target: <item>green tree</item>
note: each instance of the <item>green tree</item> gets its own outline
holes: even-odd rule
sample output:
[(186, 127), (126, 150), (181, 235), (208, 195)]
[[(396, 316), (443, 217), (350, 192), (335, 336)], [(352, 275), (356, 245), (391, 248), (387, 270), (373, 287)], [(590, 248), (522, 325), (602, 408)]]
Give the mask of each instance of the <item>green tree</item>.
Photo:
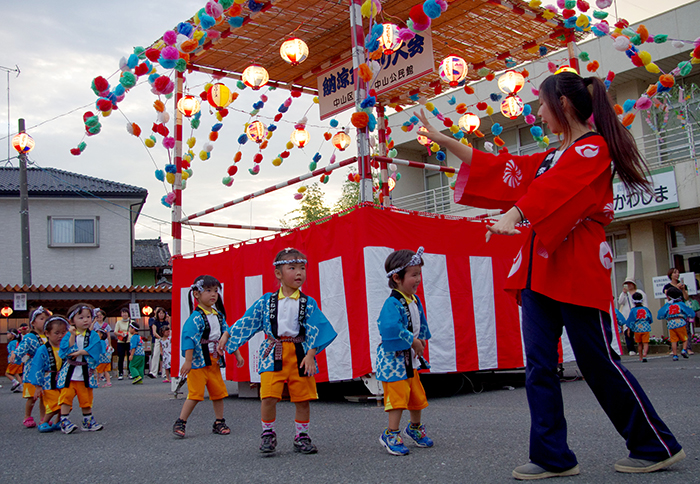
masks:
[(325, 195), (318, 183), (314, 183), (308, 187), (300, 204), (300, 207), (287, 213), (284, 218), (280, 221), (283, 227), (289, 228), (301, 226), (331, 215), (332, 213), (331, 209), (325, 205), (324, 200)]

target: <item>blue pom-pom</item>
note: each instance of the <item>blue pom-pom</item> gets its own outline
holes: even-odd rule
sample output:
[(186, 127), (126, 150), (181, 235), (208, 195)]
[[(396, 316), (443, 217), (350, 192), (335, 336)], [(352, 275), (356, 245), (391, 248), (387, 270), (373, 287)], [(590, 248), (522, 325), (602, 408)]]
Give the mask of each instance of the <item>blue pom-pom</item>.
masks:
[(384, 28), (382, 23), (377, 23), (372, 27), (371, 34), (375, 37), (373, 38), (378, 38), (382, 36)]
[(167, 206), (165, 207), (171, 208), (172, 205), (166, 201), (166, 199), (167, 195), (165, 195), (161, 197), (161, 201), (162, 205)]
[(543, 45), (539, 47), (539, 54), (540, 56), (544, 56), (546, 55), (548, 51), (547, 47)]
[(199, 120), (200, 119), (202, 114), (200, 110), (199, 112), (198, 112), (192, 117), (196, 120)]
[(454, 105), (456, 104), (456, 100), (455, 96), (453, 96), (447, 100), (448, 104), (450, 105)]
[(170, 69), (174, 68), (176, 64), (176, 60), (170, 59), (166, 59), (161, 55), (158, 60), (158, 63), (165, 69)]
[(250, 0), (248, 3), (248, 7), (251, 12), (256, 12), (260, 11), (264, 8), (265, 4), (263, 3), (258, 3), (254, 0)]
[(263, 101), (259, 101), (255, 103), (254, 102), (253, 107), (254, 109), (259, 110), (263, 108), (264, 107), (264, 103)]
[(543, 131), (541, 127), (537, 126), (532, 126), (530, 129), (531, 135), (536, 138), (544, 136), (543, 135)]
[(317, 152), (313, 157), (313, 161), (317, 163), (321, 160), (322, 156)]
[(203, 30), (207, 30), (211, 28), (215, 25), (216, 21), (213, 17), (205, 13), (199, 15), (200, 25)]
[(531, 114), (532, 110), (531, 106), (529, 104), (525, 104), (524, 106), (522, 115), (525, 116)]
[(423, 11), (429, 18), (434, 19), (439, 18), (442, 12), (440, 5), (434, 0), (426, 0), (423, 4)]
[(376, 97), (372, 96), (368, 96), (366, 99), (361, 102), (361, 108), (366, 108), (375, 106), (376, 102)]
[(191, 38), (193, 34), (194, 30), (194, 26), (188, 22), (182, 22), (178, 24), (177, 29), (178, 34), (181, 34), (186, 36), (189, 38)]
[(608, 90), (609, 89), (611, 85), (611, 81), (610, 81), (606, 79), (604, 82), (605, 86), (606, 86), (606, 90)]
[(636, 103), (636, 101), (632, 99), (627, 99), (623, 104), (623, 112), (626, 113), (633, 109)]
[(163, 170), (158, 169), (158, 170), (155, 171), (155, 176), (157, 180), (161, 181), (161, 182), (165, 180), (165, 174)]
[(409, 96), (409, 99), (416, 102), (418, 101), (420, 97), (419, 94), (414, 94)]
[(237, 16), (239, 17), (232, 17), (228, 18), (228, 22), (231, 27), (234, 28), (239, 28), (242, 26), (245, 19), (243, 17)]
[(436, 154), (437, 161), (441, 161), (439, 162), (445, 161), (446, 157), (446, 154), (442, 151), (438, 151)]
[(573, 16), (565, 20), (564, 23), (565, 28), (572, 29), (576, 28), (576, 23), (577, 17), (575, 16)]
[(121, 84), (116, 84), (118, 85), (114, 88), (113, 93), (118, 97), (124, 94), (125, 94), (125, 89), (123, 85)]
[(517, 63), (514, 59), (510, 58), (508, 59), (506, 59), (505, 63), (507, 68), (512, 68), (516, 66), (517, 64)]
[(238, 143), (241, 145), (245, 144), (247, 142), (248, 138), (246, 134), (243, 134), (238, 137)]
[(282, 113), (286, 113), (288, 111), (288, 107), (283, 104), (284, 105), (280, 105), (279, 109), (278, 107), (278, 112)]
[(416, 118), (418, 117), (414, 115), (409, 118), (409, 123), (415, 125), (419, 123), (419, 118)]
[(148, 78), (148, 82), (152, 85), (153, 85), (160, 75), (160, 74), (157, 73), (155, 72), (151, 74), (150, 74)]
[(216, 132), (217, 132), (223, 127), (223, 123), (217, 123), (212, 126), (211, 131)]
[(372, 114), (370, 112), (369, 117), (368, 127), (370, 132), (372, 132), (375, 130), (377, 123), (376, 117)]
[(127, 62), (127, 66), (131, 69), (135, 68), (138, 64), (139, 63), (139, 59), (137, 55), (135, 54), (131, 54), (128, 59)]
[(491, 101), (492, 101), (496, 102), (501, 100), (502, 96), (501, 94), (495, 93), (491, 93), (490, 96)]
[(435, 107), (432, 111), (432, 114), (436, 116), (440, 114), (438, 108)]
[(462, 139), (464, 136), (464, 132), (460, 130), (453, 134), (454, 138), (458, 139)]
[(365, 47), (367, 51), (372, 52), (376, 51), (379, 47), (379, 40), (374, 38), (370, 35), (367, 35), (365, 41)]
[(598, 29), (597, 26), (593, 26), (591, 29), (591, 30), (596, 37), (602, 37), (606, 35), (606, 33)]
[(270, 124), (267, 129), (270, 132), (274, 132), (277, 128), (277, 126), (273, 124)]
[(503, 127), (498, 123), (494, 123), (491, 128), (491, 133), (496, 136), (500, 135), (502, 133), (503, 129)]
[(117, 97), (115, 93), (114, 92), (110, 92), (106, 97), (106, 99), (110, 100), (112, 103), (116, 103), (117, 101)]
[(175, 174), (177, 170), (176, 169), (176, 165), (174, 164), (166, 164), (165, 166), (165, 170), (168, 174), (169, 173)]
[(332, 119), (331, 118), (330, 125), (332, 128), (336, 128), (339, 124), (339, 123), (336, 119)]

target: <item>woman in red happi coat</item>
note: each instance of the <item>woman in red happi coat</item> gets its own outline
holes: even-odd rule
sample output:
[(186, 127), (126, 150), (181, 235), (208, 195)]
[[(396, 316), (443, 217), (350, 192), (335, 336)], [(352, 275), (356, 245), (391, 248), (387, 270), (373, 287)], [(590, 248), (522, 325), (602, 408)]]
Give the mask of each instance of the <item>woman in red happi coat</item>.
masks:
[(685, 457), (684, 451), (658, 415), (636, 379), (620, 362), (620, 357), (611, 347), (616, 334), (611, 319), (613, 298), (611, 284), (612, 253), (606, 241), (604, 228), (614, 218), (612, 180), (615, 173), (630, 191), (651, 190), (644, 174), (647, 170), (632, 136), (617, 118), (603, 82), (596, 77), (584, 78), (573, 72), (562, 72), (545, 79), (540, 87), (538, 116), (563, 140), (559, 148), (528, 156), (513, 156), (504, 149), (497, 155), (479, 152), (442, 133), (429, 124), (424, 112), (416, 113), (428, 130), (430, 139), (446, 147), (462, 161), (455, 189), (455, 201), (462, 204), (506, 211), (500, 220), (488, 229), (486, 236), (518, 234), (516, 224), (528, 221), (533, 231), (515, 259), (505, 287), (522, 304), (523, 332), (526, 354), (526, 389), (531, 415), (529, 462), (516, 468), (512, 475), (518, 479), (535, 479), (579, 474), (579, 467), (575, 455), (568, 447), (561, 389), (557, 369), (559, 340), (565, 327), (580, 370), (604, 410), (619, 433), (626, 439), (629, 456), (615, 462), (615, 471), (631, 473), (652, 472), (669, 466)]

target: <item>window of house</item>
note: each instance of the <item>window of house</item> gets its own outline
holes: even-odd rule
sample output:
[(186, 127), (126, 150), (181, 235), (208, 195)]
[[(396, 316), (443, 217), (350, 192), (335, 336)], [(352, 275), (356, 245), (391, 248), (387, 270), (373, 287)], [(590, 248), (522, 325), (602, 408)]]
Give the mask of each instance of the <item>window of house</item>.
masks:
[(677, 268), (681, 273), (686, 272), (693, 272), (700, 273), (700, 226), (699, 221), (695, 221), (676, 224), (668, 226), (668, 233), (670, 252), (669, 267)]
[(617, 232), (607, 235), (606, 240), (612, 251), (613, 255), (613, 266), (611, 276), (611, 280), (613, 288), (613, 294), (618, 295), (622, 292), (622, 287), (627, 275), (627, 259), (626, 254), (630, 251), (628, 235), (626, 231), (622, 232)]
[(99, 246), (99, 217), (85, 218), (49, 217), (48, 221), (49, 229), (49, 247), (95, 247)]

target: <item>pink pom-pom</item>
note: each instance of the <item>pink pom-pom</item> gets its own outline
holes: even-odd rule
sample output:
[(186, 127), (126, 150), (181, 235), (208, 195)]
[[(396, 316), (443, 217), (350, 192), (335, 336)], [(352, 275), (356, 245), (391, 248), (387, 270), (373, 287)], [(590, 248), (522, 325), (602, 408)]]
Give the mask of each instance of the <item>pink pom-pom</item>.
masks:
[(558, 14), (559, 10), (556, 6), (550, 4), (550, 5), (545, 6), (545, 9), (555, 13), (556, 14)]
[(166, 202), (170, 204), (174, 203), (175, 201), (175, 196), (174, 192), (170, 192), (166, 195), (165, 200)]
[(415, 37), (415, 33), (409, 29), (405, 28), (399, 28), (398, 31), (398, 38), (404, 42), (407, 42)]
[(260, 169), (260, 165), (259, 164), (255, 164), (249, 171), (251, 171), (252, 174), (256, 174), (259, 173)]
[(294, 195), (294, 199), (297, 200), (301, 200), (303, 198), (303, 194), (301, 193), (295, 193)]
[(611, 6), (613, 2), (613, 0), (596, 0), (596, 6), (600, 9), (602, 10), (607, 8)]
[(165, 137), (163, 140), (163, 146), (168, 149), (170, 149), (174, 148), (175, 144), (175, 139), (172, 137)]
[(335, 163), (336, 157), (335, 153), (333, 154), (332, 154), (329, 160), (329, 164), (331, 164)]
[(535, 88), (532, 88), (531, 90), (533, 95), (536, 97), (539, 97), (539, 90)]
[(283, 104), (286, 107), (290, 107), (292, 103), (292, 98), (290, 97), (285, 100)]
[(214, 29), (210, 29), (206, 31), (208, 39), (214, 40), (218, 40), (221, 36), (221, 33), (218, 31)]
[(525, 116), (525, 122), (530, 125), (531, 125), (535, 124), (536, 120), (536, 119), (535, 115), (531, 114)]
[(548, 69), (551, 73), (555, 73), (556, 72), (558, 68), (557, 67), (552, 61), (548, 62)]
[(641, 96), (637, 102), (636, 102), (634, 107), (638, 110), (647, 110), (651, 107), (652, 103), (651, 99), (646, 96)]
[(206, 13), (216, 19), (222, 15), (224, 10), (222, 6), (218, 2), (211, 0), (206, 4), (205, 9)]
[(561, 9), (565, 9), (566, 7), (566, 0), (557, 0), (557, 6)]
[(173, 45), (177, 42), (177, 34), (176, 32), (172, 30), (167, 30), (163, 36), (163, 40), (168, 46), (172, 46)]
[(261, 94), (260, 100), (265, 103), (268, 101), (268, 97), (264, 94), (262, 96)]
[[(601, 21), (603, 22), (600, 22), (595, 25), (596, 29), (602, 33), (607, 35), (608, 34), (610, 30), (609, 25), (607, 22)], [(648, 38), (652, 39), (652, 44), (653, 42), (653, 37), (651, 36)]]
[(446, 1), (444, 0), (435, 0), (435, 4), (436, 3), (440, 6), (442, 14), (443, 13), (447, 11), (448, 5)]
[(161, 56), (165, 59), (171, 60), (175, 60), (179, 59), (179, 52), (176, 47), (171, 46), (169, 46), (164, 48), (161, 52)]
[(439, 112), (436, 116), (436, 117), (438, 120), (443, 121), (445, 120), (444, 115), (443, 115), (440, 113)]

